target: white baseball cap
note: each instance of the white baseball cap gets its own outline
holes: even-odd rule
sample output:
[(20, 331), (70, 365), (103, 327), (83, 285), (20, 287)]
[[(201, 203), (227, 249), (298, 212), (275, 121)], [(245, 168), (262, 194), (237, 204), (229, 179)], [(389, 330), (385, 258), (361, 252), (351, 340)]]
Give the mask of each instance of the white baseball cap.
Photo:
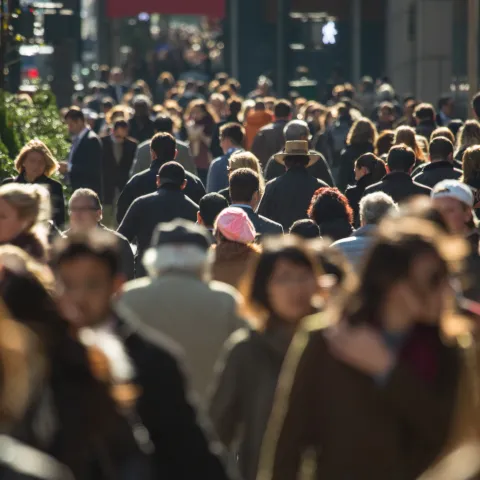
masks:
[(447, 179), (442, 181), (435, 185), (431, 193), (431, 199), (440, 198), (444, 198), (446, 197), (453, 198), (463, 203), (472, 208), (474, 204), (474, 199), (473, 194), (471, 190), (468, 186), (461, 182), (454, 180)]

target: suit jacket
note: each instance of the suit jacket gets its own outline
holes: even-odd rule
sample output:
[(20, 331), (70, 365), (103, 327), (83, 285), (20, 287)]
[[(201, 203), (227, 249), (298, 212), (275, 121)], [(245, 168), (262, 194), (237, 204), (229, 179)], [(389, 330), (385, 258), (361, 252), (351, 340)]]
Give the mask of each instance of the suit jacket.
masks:
[(363, 196), (380, 191), (385, 193), (392, 197), (395, 202), (401, 202), (415, 195), (430, 195), (432, 189), (413, 181), (409, 174), (402, 172), (393, 172), (386, 175), (381, 181), (366, 188)]
[[(65, 200), (63, 191), (63, 187), (61, 183), (46, 176), (45, 174), (36, 179), (33, 183), (41, 185), (45, 187), (49, 190), (50, 195), (52, 219), (56, 227), (61, 228), (65, 222)], [(1, 183), (4, 184), (15, 182), (24, 184), (28, 183), (23, 172), (15, 178), (6, 179)]]
[(107, 93), (109, 97), (113, 98), (117, 104), (121, 103), (123, 99), (123, 96), (127, 93), (128, 89), (129, 88), (125, 85), (118, 85), (120, 92), (120, 96), (118, 95), (117, 90), (117, 86), (112, 84), (109, 84), (107, 88)]
[(262, 128), (257, 134), (254, 139), (251, 150), (258, 158), (264, 169), (271, 156), (284, 148), (285, 140), (283, 132), (284, 128), (288, 122), (285, 120), (279, 120)]
[[(120, 224), (132, 203), (139, 197), (155, 192), (157, 189), (156, 182), (156, 178), (159, 168), (164, 163), (158, 159), (151, 163), (149, 168), (137, 174), (128, 181), (117, 202), (117, 221)], [(184, 192), (194, 203), (198, 204), (200, 200), (205, 194), (205, 189), (200, 179), (189, 172), (186, 172), (187, 184)]]
[(233, 153), (244, 150), (240, 148), (238, 149), (231, 149), (225, 154), (220, 157), (213, 160), (209, 167), (208, 171), (207, 180), (207, 193), (218, 192), (223, 189), (229, 186), (228, 169), (228, 165), (229, 159)]
[(114, 142), (110, 135), (101, 138), (103, 149), (102, 164), (103, 172), (103, 203), (107, 205), (112, 205), (115, 197), (115, 191), (117, 188), (121, 192), (125, 186), (129, 178), (131, 168), (137, 147), (137, 141), (127, 138), (122, 145), (122, 156), (118, 164), (114, 154)]
[(70, 185), (74, 191), (80, 188), (89, 188), (93, 190), (103, 199), (102, 184), (102, 144), (99, 138), (93, 131), (89, 130), (87, 134), (82, 139), (74, 150), (71, 160), (71, 168), (69, 175)]
[(314, 192), (321, 187), (329, 187), (326, 183), (314, 177), (303, 167), (293, 167), (283, 175), (267, 183), (264, 194), (258, 208), (258, 213), (282, 225), (284, 231), (288, 231), (294, 222), (307, 217), (307, 211), (310, 205)]
[[(133, 165), (132, 166), (130, 175), (132, 176), (149, 168), (151, 163), (150, 140), (147, 140), (139, 145), (137, 149)], [(175, 160), (183, 166), (185, 170), (197, 176), (197, 169), (193, 160), (188, 144), (179, 140), (176, 140), (178, 153)]]
[(188, 480), (196, 478), (215, 480), (230, 480), (239, 479), (234, 467), (228, 472), (227, 461), (207, 419), (195, 407), (181, 361), (179, 349), (169, 339), (134, 316), (125, 316), (123, 310), (119, 309), (122, 320), (118, 319), (116, 329), (133, 364), (136, 373), (135, 382), (140, 388), (141, 393), (136, 405), (138, 416), (148, 431), (154, 447), (153, 459), (154, 473), (153, 478)]
[(155, 192), (136, 199), (128, 210), (117, 231), (132, 242), (136, 239), (138, 247), (136, 258), (136, 268), (137, 276), (141, 276), (145, 272), (141, 260), (146, 249), (150, 246), (152, 235), (156, 227), (160, 223), (169, 222), (175, 219), (180, 218), (196, 222), (197, 218), (198, 206), (188, 197), (183, 192), (169, 185), (166, 185), (161, 187)]
[(250, 207), (246, 205), (237, 205), (239, 204), (233, 206), (240, 208), (246, 212), (249, 218), (253, 224), (255, 228), (257, 235), (261, 236), (270, 235), (279, 235), (284, 233), (282, 225), (267, 218), (257, 213)]

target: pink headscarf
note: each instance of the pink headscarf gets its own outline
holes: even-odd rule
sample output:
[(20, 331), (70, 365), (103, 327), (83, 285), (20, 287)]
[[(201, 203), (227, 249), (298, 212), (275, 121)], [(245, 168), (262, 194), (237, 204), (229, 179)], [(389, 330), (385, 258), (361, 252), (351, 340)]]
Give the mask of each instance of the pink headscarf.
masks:
[(256, 235), (255, 228), (245, 211), (240, 208), (234, 207), (230, 207), (223, 210), (216, 219), (215, 226), (215, 230), (219, 232), (228, 240), (240, 243), (247, 244), (254, 242)]

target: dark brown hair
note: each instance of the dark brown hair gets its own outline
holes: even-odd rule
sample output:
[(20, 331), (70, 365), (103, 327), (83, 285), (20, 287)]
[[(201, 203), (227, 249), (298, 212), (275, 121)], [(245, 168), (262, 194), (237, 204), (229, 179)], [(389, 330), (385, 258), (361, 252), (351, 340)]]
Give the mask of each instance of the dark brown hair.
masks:
[(160, 132), (154, 135), (150, 143), (150, 147), (151, 151), (155, 153), (156, 157), (163, 162), (171, 161), (175, 159), (176, 145), (176, 141), (174, 137), (170, 133), (164, 132)]

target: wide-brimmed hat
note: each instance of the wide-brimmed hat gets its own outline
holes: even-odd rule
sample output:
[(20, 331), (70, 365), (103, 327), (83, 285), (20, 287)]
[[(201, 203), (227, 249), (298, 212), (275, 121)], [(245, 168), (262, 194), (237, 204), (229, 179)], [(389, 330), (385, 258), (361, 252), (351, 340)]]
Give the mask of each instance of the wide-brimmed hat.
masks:
[(291, 156), (303, 156), (308, 157), (309, 161), (307, 167), (311, 166), (315, 163), (320, 159), (320, 155), (314, 151), (310, 151), (308, 147), (308, 142), (304, 140), (300, 140), (296, 141), (287, 141), (283, 152), (279, 153), (274, 156), (275, 160), (284, 166), (286, 157)]

